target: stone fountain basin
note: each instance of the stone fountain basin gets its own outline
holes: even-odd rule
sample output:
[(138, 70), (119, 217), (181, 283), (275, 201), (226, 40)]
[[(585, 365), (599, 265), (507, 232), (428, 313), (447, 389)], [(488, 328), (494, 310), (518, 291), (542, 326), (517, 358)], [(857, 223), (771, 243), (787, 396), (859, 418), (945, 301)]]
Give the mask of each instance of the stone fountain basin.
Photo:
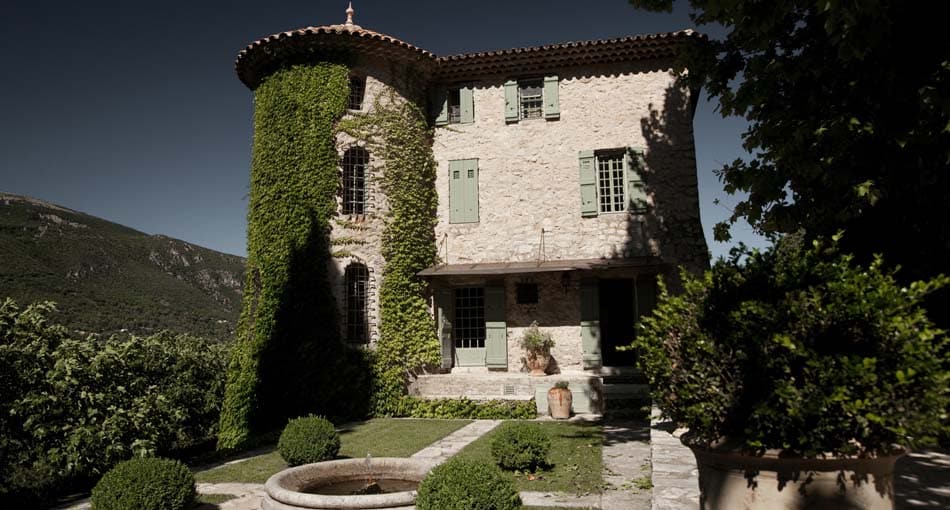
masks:
[(416, 490), (370, 495), (333, 495), (311, 494), (304, 492), (309, 488), (323, 484), (356, 480), (379, 479), (397, 479), (420, 482), (435, 465), (431, 460), (407, 458), (372, 458), (368, 463), (366, 459), (343, 459), (304, 465), (284, 470), (270, 477), (265, 484), (266, 494), (261, 505), (261, 510), (342, 509), (414, 509)]

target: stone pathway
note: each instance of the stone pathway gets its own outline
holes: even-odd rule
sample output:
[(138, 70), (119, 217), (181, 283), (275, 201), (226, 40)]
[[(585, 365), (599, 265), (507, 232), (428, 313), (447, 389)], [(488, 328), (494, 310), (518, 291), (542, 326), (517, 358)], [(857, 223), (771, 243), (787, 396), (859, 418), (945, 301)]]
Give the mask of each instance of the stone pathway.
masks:
[(440, 440), (412, 455), (411, 458), (420, 458), (433, 460), (439, 465), (460, 451), (466, 446), (477, 439), (495, 428), (502, 423), (502, 420), (476, 420), (472, 423), (459, 429)]
[(659, 410), (654, 408), (651, 414), (651, 424), (649, 434), (652, 464), (652, 483), (653, 487), (652, 510), (698, 510), (699, 504), (698, 471), (693, 453), (680, 442), (679, 438), (686, 429), (675, 430), (671, 422), (659, 420)]
[(649, 510), (651, 498), (651, 451), (649, 429), (642, 423), (608, 419), (603, 424), (604, 441), (602, 450), (604, 477), (606, 488), (600, 496), (599, 507), (603, 510)]

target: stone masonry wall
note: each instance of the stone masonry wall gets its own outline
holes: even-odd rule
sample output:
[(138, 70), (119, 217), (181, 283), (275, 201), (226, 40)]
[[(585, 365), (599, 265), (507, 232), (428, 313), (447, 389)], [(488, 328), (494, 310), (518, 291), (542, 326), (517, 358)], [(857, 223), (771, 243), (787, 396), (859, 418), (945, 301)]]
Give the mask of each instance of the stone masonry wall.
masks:
[[(582, 351), (580, 325), (580, 310), (579, 281), (569, 273), (564, 280), (561, 273), (538, 273), (510, 277), (505, 280), (508, 335), (508, 372), (527, 372), (524, 353), (519, 344), (524, 332), (530, 325), (532, 321), (537, 321), (541, 331), (550, 333), (555, 342), (555, 346), (552, 350), (552, 366), (549, 366), (549, 372), (560, 371), (582, 371)], [(537, 305), (521, 305), (517, 303), (516, 289), (518, 282), (529, 282), (538, 284), (539, 297)]]
[[(338, 215), (332, 222), (330, 238), (332, 254), (331, 287), (338, 306), (339, 320), (342, 329), (341, 334), (345, 339), (345, 270), (352, 262), (366, 265), (369, 273), (368, 304), (368, 319), (370, 342), (374, 344), (378, 339), (380, 314), (378, 292), (381, 284), (384, 261), (380, 250), (385, 215), (390, 211), (386, 198), (380, 186), (380, 181), (384, 163), (369, 150), (369, 164), (367, 170), (367, 192), (366, 215)], [(394, 68), (384, 60), (363, 58), (352, 67), (352, 74), (366, 77), (365, 91), (361, 112), (370, 112), (378, 98), (383, 103), (388, 100), (388, 92), (391, 88), (395, 93), (395, 101), (407, 101), (414, 95), (411, 90), (415, 85), (410, 81), (414, 78)], [(339, 132), (336, 137), (336, 147), (341, 162), (345, 151), (351, 147), (359, 144), (351, 136)], [(342, 193), (337, 197), (338, 211), (342, 211)], [(354, 113), (348, 111), (344, 118)], [(342, 167), (340, 177), (342, 190)]]
[[(503, 84), (507, 76), (490, 76), (474, 84), (475, 123), (436, 128), (434, 152), (438, 164), (439, 222), (436, 230), (440, 256), (448, 263), (538, 260), (541, 232), (544, 228), (545, 259), (606, 258), (657, 255), (674, 267), (681, 264), (695, 271), (707, 265), (707, 248), (700, 223), (692, 123), (688, 93), (675, 87), (668, 62), (631, 62), (619, 64), (566, 69), (559, 71), (560, 120), (531, 119), (505, 124)], [(578, 151), (628, 147), (644, 148), (647, 168), (643, 175), (652, 208), (647, 214), (609, 213), (593, 218), (581, 218), (578, 176)], [(479, 224), (449, 224), (448, 160), (478, 158)]]

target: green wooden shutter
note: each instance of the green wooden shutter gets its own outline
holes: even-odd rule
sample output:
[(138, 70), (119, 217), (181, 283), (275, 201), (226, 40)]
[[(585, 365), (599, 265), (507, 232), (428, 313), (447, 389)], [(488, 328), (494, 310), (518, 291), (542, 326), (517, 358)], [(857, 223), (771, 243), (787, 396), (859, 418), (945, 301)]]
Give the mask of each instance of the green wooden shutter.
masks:
[(585, 370), (599, 367), (602, 363), (600, 340), (599, 307), (599, 288), (597, 279), (582, 279), (580, 300), (581, 316), (582, 363)]
[(507, 333), (505, 287), (500, 286), (489, 286), (485, 288), (485, 315), (486, 337), (486, 365), (490, 368), (507, 368)]
[(473, 159), (449, 161), (449, 189), (450, 223), (475, 223), (479, 222), (478, 197), (478, 159)]
[(442, 369), (451, 369), (453, 366), (453, 327), (452, 322), (454, 319), (454, 296), (453, 289), (445, 287), (440, 287), (435, 291), (435, 296), (438, 313), (439, 328), (438, 333), (441, 345)]
[(579, 151), (579, 177), (581, 208), (581, 215), (584, 217), (594, 217), (598, 215), (597, 187), (596, 165), (595, 156), (593, 151)]
[(552, 120), (559, 118), (558, 76), (546, 76), (544, 79), (543, 95), (544, 105), (544, 115), (545, 119)]
[(439, 113), (435, 120), (435, 125), (440, 126), (447, 125), (449, 120), (448, 113), (448, 91), (441, 89), (437, 92), (436, 99), (436, 105), (439, 109)]
[(505, 97), (505, 118), (506, 122), (517, 122), (519, 119), (519, 106), (518, 87), (516, 81), (510, 80), (504, 83)]
[(647, 195), (645, 185), (642, 179), (643, 160), (642, 151), (636, 149), (628, 148), (624, 159), (627, 187), (627, 211), (635, 213), (641, 213), (647, 211)]
[(468, 86), (460, 88), (460, 123), (465, 124), (474, 122), (473, 88), (471, 86)]

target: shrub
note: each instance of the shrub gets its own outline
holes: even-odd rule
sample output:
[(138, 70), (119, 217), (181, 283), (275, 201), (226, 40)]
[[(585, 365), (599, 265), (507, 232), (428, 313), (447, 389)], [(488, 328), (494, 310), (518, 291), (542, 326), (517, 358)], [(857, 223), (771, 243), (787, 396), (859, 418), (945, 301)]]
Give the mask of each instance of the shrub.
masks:
[(551, 447), (551, 441), (547, 433), (536, 423), (514, 422), (505, 422), (494, 436), (490, 445), (491, 453), (500, 467), (507, 470), (532, 471), (547, 464), (547, 457)]
[(476, 401), (465, 398), (453, 399), (426, 399), (409, 396), (404, 396), (398, 400), (398, 405), (391, 411), (393, 416), (417, 418), (462, 419), (533, 419), (537, 417), (536, 403), (533, 399), (526, 401), (512, 401), (500, 400)]
[(851, 257), (818, 242), (806, 249), (787, 238), (768, 252), (735, 250), (730, 260), (720, 260), (702, 279), (683, 275), (684, 293), (674, 297), (663, 288), (654, 316), (644, 319), (635, 344), (641, 351), (641, 363), (653, 389), (655, 401), (666, 416), (689, 427), (692, 441), (703, 447), (727, 439), (750, 450), (781, 449), (798, 455), (884, 453), (895, 444), (912, 447), (933, 442), (950, 402), (947, 366), (948, 343), (945, 334), (932, 326), (920, 304), (926, 295), (950, 281), (946, 276), (901, 287), (878, 257), (868, 268), (854, 265)]
[(294, 466), (334, 459), (340, 450), (340, 438), (332, 423), (322, 417), (314, 416), (291, 419), (280, 436), (278, 444), (278, 451), (288, 465)]
[(516, 509), (521, 507), (521, 501), (512, 480), (496, 466), (465, 459), (455, 458), (433, 469), (420, 484), (415, 506), (420, 510), (499, 510)]
[(47, 315), (55, 308), (49, 303), (31, 305), (22, 310), (11, 300), (0, 302), (0, 409), (5, 410), (0, 415), (0, 503), (31, 494), (50, 494), (76, 481), (93, 480), (121, 460), (137, 455), (166, 454), (208, 442), (215, 434), (223, 389), (226, 349), (224, 345), (185, 335), (162, 333), (146, 337), (95, 339), (74, 339), (61, 327), (47, 322)]
[(119, 463), (102, 477), (93, 489), (91, 498), (93, 510), (184, 510), (192, 507), (195, 497), (195, 479), (189, 469), (179, 461), (160, 458), (136, 458)]

